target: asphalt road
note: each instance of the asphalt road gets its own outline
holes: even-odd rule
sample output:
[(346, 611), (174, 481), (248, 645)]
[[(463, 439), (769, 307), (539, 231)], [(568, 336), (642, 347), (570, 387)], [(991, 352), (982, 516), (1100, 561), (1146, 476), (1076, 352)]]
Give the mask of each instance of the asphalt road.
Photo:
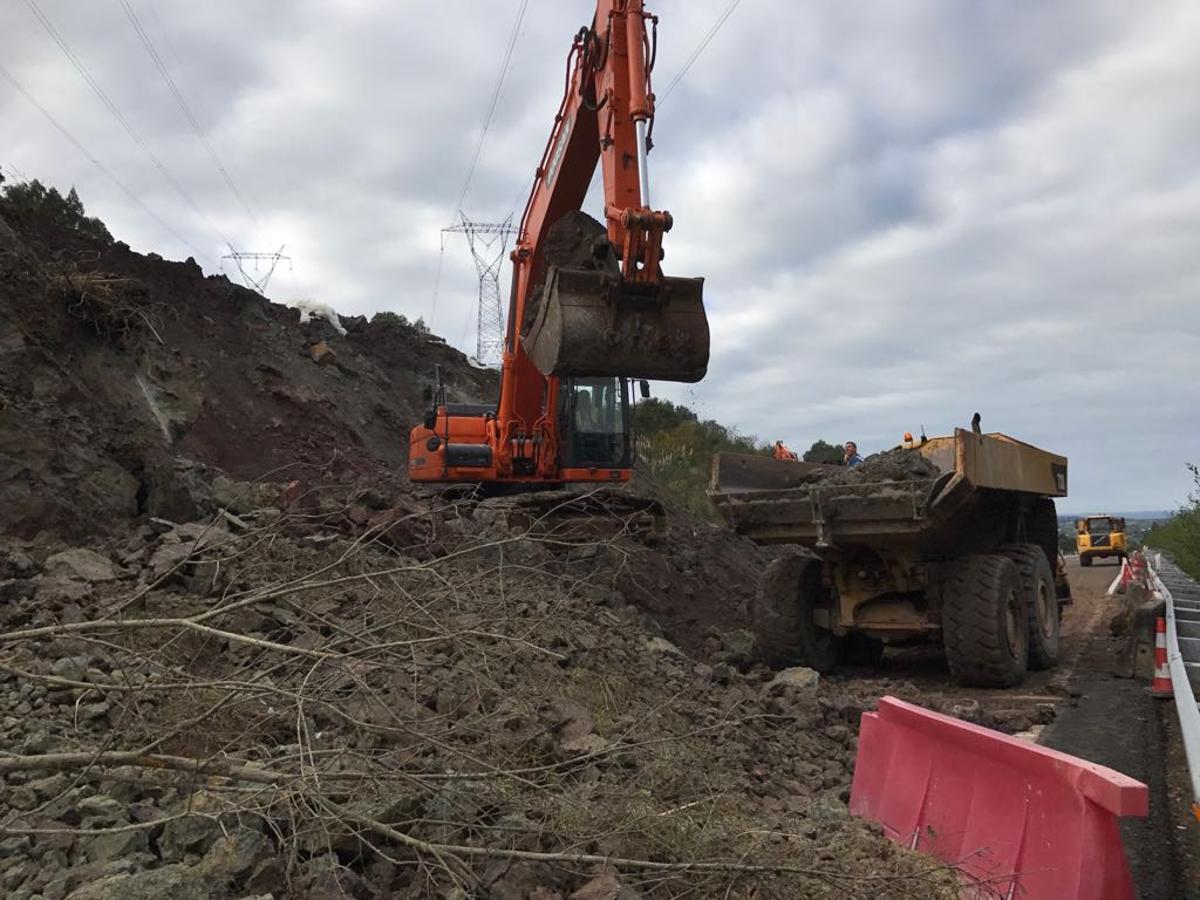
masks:
[(1140, 900), (1170, 900), (1184, 896), (1173, 853), (1173, 827), (1167, 795), (1166, 748), (1160, 717), (1159, 701), (1149, 696), (1144, 680), (1117, 678), (1111, 674), (1117, 643), (1109, 634), (1108, 622), (1117, 605), (1103, 594), (1117, 571), (1116, 565), (1098, 564), (1083, 570), (1072, 559), (1067, 566), (1077, 604), (1071, 612), (1071, 643), (1078, 654), (1069, 678), (1070, 702), (1060, 706), (1057, 718), (1041, 735), (1042, 744), (1118, 770), (1147, 784), (1150, 790), (1150, 815), (1145, 819), (1122, 819), (1121, 832)]

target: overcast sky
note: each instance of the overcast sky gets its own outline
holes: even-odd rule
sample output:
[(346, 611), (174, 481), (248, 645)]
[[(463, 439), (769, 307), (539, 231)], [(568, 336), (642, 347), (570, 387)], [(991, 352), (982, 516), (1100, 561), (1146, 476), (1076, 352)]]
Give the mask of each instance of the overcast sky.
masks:
[[(1200, 460), (1200, 3), (1175, 2), (819, 2), (743, 0), (659, 111), (650, 166), (653, 200), (676, 219), (666, 244), (668, 274), (705, 276), (714, 352), (707, 379), (695, 387), (656, 385), (656, 392), (747, 433), (803, 449), (815, 439), (856, 439), (865, 452), (891, 446), (907, 430), (943, 433), (981, 411), (984, 425), (1070, 456), (1072, 492), (1060, 510), (1173, 508), (1190, 489), (1184, 462)], [(293, 268), (279, 270), (267, 293), (276, 299), (315, 297), (348, 314), (390, 310), (423, 317), (457, 347), (474, 348), (475, 269), (462, 237), (448, 237), (435, 310), (440, 230), (454, 214), (520, 0), (260, 2), (128, 0), (241, 198), (235, 195), (176, 103), (118, 0), (37, 0), (37, 6), (150, 151), (139, 149), (22, 0), (6, 0), (0, 10), (0, 63), (162, 222), (131, 200), (0, 76), (0, 166), (63, 187), (76, 185), (87, 208), (136, 249), (179, 259), (199, 252), (207, 272), (219, 271), (223, 237), (246, 251), (286, 246)], [(561, 95), (565, 57), (572, 35), (592, 14), (585, 0), (531, 0), (464, 209), (478, 219), (518, 216)], [(656, 87), (661, 94), (729, 0), (660, 0), (649, 7), (661, 17)]]

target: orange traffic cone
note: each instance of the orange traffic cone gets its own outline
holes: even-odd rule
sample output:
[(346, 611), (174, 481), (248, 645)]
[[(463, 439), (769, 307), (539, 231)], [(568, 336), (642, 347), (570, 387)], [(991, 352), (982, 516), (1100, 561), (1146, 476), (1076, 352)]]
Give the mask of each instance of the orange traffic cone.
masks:
[(1173, 692), (1167, 659), (1166, 636), (1166, 627), (1165, 618), (1158, 617), (1156, 623), (1155, 650), (1155, 672), (1149, 691), (1152, 696), (1160, 698), (1173, 698)]

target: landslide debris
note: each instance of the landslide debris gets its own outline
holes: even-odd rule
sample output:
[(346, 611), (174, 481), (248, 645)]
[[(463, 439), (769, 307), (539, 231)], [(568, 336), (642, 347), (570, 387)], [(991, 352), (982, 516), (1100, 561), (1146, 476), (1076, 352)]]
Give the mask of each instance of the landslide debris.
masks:
[[(845, 811), (863, 699), (804, 670), (775, 674), (755, 665), (755, 646), (736, 625), (764, 554), (727, 531), (669, 510), (664, 531), (648, 530), (621, 504), (590, 496), (587, 515), (573, 515), (571, 503), (534, 507), (454, 494), (416, 495), (403, 477), (404, 442), (433, 362), (443, 365), (454, 400), (488, 398), (492, 376), (400, 319), (342, 319), (346, 335), (184, 264), (136, 254), (120, 244), (22, 216), (22, 233), (0, 229), (0, 575), (0, 887), (9, 898), (365, 898), (828, 897), (956, 897), (954, 875), (890, 842)], [(310, 348), (322, 340), (336, 358), (318, 365)], [(88, 317), (71, 311), (85, 295)]]
[(495, 374), (475, 367), (445, 343), (392, 314), (344, 319), (345, 337), (323, 319), (300, 324), (301, 313), (235, 285), (222, 276), (204, 276), (194, 261), (170, 262), (63, 226), (55, 210), (21, 210), (6, 224), (10, 206), (0, 199), (0, 505), (0, 533), (30, 537), (42, 531), (86, 537), (100, 528), (115, 532), (139, 515), (160, 515), (179, 520), (213, 512), (217, 508), (208, 488), (215, 475), (280, 482), (331, 478), (343, 481), (384, 469), (403, 480), (408, 428), (421, 417), (423, 387), (440, 365), (451, 400), (479, 400), (495, 393)]
[[(0, 740), (13, 754), (0, 759), (0, 822), (10, 863), (1, 877), (7, 896), (103, 897), (120, 888), (214, 898), (276, 891), (276, 896), (570, 896), (598, 878), (617, 878), (631, 896), (845, 897), (867, 876), (888, 876), (879, 896), (939, 896), (947, 880), (846, 813), (859, 703), (830, 690), (808, 669), (777, 676), (699, 661), (658, 633), (653, 621), (612, 587), (612, 575), (643, 542), (615, 516), (607, 536), (572, 520), (515, 525), (484, 503), (408, 503), (376, 518), (360, 499), (326, 495), (306, 511), (261, 510), (216, 523), (147, 521), (118, 542), (58, 550), (36, 544), (6, 562), (1, 577), (31, 586), (1, 608)], [(650, 864), (702, 861), (729, 867), (656, 871)], [(739, 870), (742, 865), (780, 867), (769, 873)]]

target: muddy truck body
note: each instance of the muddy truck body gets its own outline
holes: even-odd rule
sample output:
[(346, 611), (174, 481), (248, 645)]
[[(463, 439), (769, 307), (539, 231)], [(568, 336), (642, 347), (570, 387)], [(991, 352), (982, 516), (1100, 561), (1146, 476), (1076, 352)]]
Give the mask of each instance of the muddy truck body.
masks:
[(1002, 687), (1019, 684), (1028, 668), (1049, 668), (1057, 662), (1063, 589), (1056, 585), (1058, 533), (1054, 499), (1067, 494), (1067, 459), (999, 433), (985, 434), (959, 429), (952, 436), (931, 438), (910, 450), (891, 451), (891, 458), (916, 463), (894, 480), (872, 480), (870, 459), (857, 481), (843, 468), (740, 454), (720, 454), (714, 461), (711, 498), (731, 528), (761, 544), (794, 545), (797, 550), (774, 561), (765, 573), (751, 610), (752, 625), (765, 659), (773, 665), (801, 664), (826, 672), (840, 661), (876, 661), (886, 645), (941, 640), (953, 677), (963, 684)]

